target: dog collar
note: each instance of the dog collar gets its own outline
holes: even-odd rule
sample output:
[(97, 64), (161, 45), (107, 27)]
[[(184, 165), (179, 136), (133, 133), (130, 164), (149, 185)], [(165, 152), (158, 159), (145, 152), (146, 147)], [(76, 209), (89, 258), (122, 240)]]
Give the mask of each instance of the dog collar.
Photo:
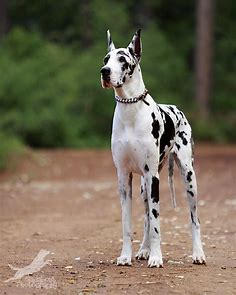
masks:
[(121, 103), (130, 104), (135, 103), (141, 100), (145, 103), (148, 104), (145, 100), (146, 97), (148, 93), (148, 91), (146, 88), (143, 93), (140, 96), (132, 98), (127, 99), (119, 97), (120, 96), (115, 96), (116, 103), (117, 102)]

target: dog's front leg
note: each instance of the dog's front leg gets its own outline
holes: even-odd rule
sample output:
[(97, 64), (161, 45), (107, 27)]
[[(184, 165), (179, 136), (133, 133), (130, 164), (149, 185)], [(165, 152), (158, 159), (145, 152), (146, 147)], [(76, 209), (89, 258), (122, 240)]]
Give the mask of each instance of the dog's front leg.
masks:
[(131, 217), (132, 211), (132, 173), (125, 173), (118, 171), (119, 190), (120, 198), (122, 213), (122, 226), (123, 240), (123, 244), (121, 253), (120, 257), (117, 258), (117, 265), (131, 265), (132, 251), (132, 216)]
[(136, 255), (136, 259), (143, 260), (143, 259), (147, 259), (149, 258), (150, 250), (150, 238), (149, 236), (150, 232), (150, 228), (149, 209), (148, 200), (146, 186), (144, 177), (142, 175), (141, 180), (141, 195), (144, 205), (145, 211), (144, 230), (144, 234), (142, 243), (138, 252)]
[(148, 266), (151, 267), (162, 267), (163, 263), (160, 243), (161, 239), (160, 234), (160, 222), (159, 215), (160, 211), (159, 204), (159, 176), (157, 173), (155, 176), (148, 173), (145, 177), (147, 190), (149, 208), (150, 230), (150, 254), (148, 262)]

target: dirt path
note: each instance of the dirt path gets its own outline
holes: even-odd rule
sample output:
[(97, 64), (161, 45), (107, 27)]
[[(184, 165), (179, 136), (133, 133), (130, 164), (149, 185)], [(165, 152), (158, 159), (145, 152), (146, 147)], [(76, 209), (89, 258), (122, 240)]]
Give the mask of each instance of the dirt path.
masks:
[[(167, 183), (166, 168), (161, 175), (161, 216), (162, 248), (164, 259), (164, 269), (148, 269), (146, 261), (133, 261), (133, 267), (117, 267), (114, 262), (121, 248), (121, 227), (120, 210), (115, 172), (109, 151), (40, 151), (29, 153), (18, 167), (0, 175), (0, 228), (1, 232), (0, 279), (0, 294), (16, 295), (14, 294), (64, 294), (68, 295), (99, 294), (236, 294), (236, 147), (224, 146), (215, 148), (211, 146), (197, 146), (195, 164), (199, 185), (199, 207), (203, 240), (207, 257), (207, 266), (191, 265), (191, 246), (188, 213), (181, 181), (177, 173), (175, 177), (178, 209), (172, 209)], [(143, 209), (139, 194), (139, 178), (134, 177), (134, 202), (133, 209), (134, 251), (137, 251), (143, 232)], [(32, 262), (42, 248), (51, 252), (44, 258), (52, 261), (31, 275), (25, 276), (18, 280), (3, 282), (16, 274), (7, 264), (22, 268), (28, 265), (35, 266), (36, 260)]]

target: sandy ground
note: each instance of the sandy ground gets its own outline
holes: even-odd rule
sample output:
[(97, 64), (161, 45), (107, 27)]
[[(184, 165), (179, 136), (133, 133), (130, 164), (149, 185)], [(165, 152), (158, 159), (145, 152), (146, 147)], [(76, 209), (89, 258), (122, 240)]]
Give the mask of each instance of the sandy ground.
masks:
[[(175, 183), (177, 194), (177, 210), (172, 209), (167, 182), (166, 167), (162, 171), (160, 188), (162, 248), (164, 259), (164, 268), (160, 269), (155, 268), (149, 269), (146, 261), (133, 261), (133, 267), (116, 267), (115, 262), (121, 248), (121, 221), (115, 169), (112, 162), (110, 151), (39, 151), (29, 152), (19, 164), (0, 175), (0, 228), (1, 232), (0, 279), (0, 294), (16, 295), (14, 294), (64, 294), (68, 295), (99, 294), (236, 294), (236, 146), (218, 146), (202, 145), (196, 147), (195, 168), (198, 177), (199, 189), (199, 210), (202, 229), (202, 237), (207, 258), (207, 266), (192, 265), (191, 260), (191, 244), (188, 209), (182, 183), (176, 167)], [(139, 194), (139, 178), (134, 176), (133, 225), (134, 237), (133, 246), (135, 255), (143, 235), (143, 207)], [(7, 264), (20, 268), (30, 265), (41, 249), (51, 251), (45, 259), (51, 262), (36, 272), (16, 280), (4, 282), (16, 273)]]

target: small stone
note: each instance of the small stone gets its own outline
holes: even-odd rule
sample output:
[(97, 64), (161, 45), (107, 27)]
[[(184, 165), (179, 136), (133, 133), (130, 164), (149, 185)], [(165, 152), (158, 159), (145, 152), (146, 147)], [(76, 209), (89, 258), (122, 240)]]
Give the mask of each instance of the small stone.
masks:
[(102, 283), (100, 283), (96, 286), (99, 288), (103, 288), (107, 286), (106, 285)]
[(174, 277), (182, 279), (185, 277), (181, 275), (178, 275)]
[(140, 243), (142, 241), (138, 240), (133, 240), (133, 243)]
[(94, 265), (88, 264), (90, 265), (85, 266), (88, 268), (95, 268)]
[(43, 234), (40, 232), (36, 232), (32, 234), (34, 235), (32, 236), (39, 236)]

